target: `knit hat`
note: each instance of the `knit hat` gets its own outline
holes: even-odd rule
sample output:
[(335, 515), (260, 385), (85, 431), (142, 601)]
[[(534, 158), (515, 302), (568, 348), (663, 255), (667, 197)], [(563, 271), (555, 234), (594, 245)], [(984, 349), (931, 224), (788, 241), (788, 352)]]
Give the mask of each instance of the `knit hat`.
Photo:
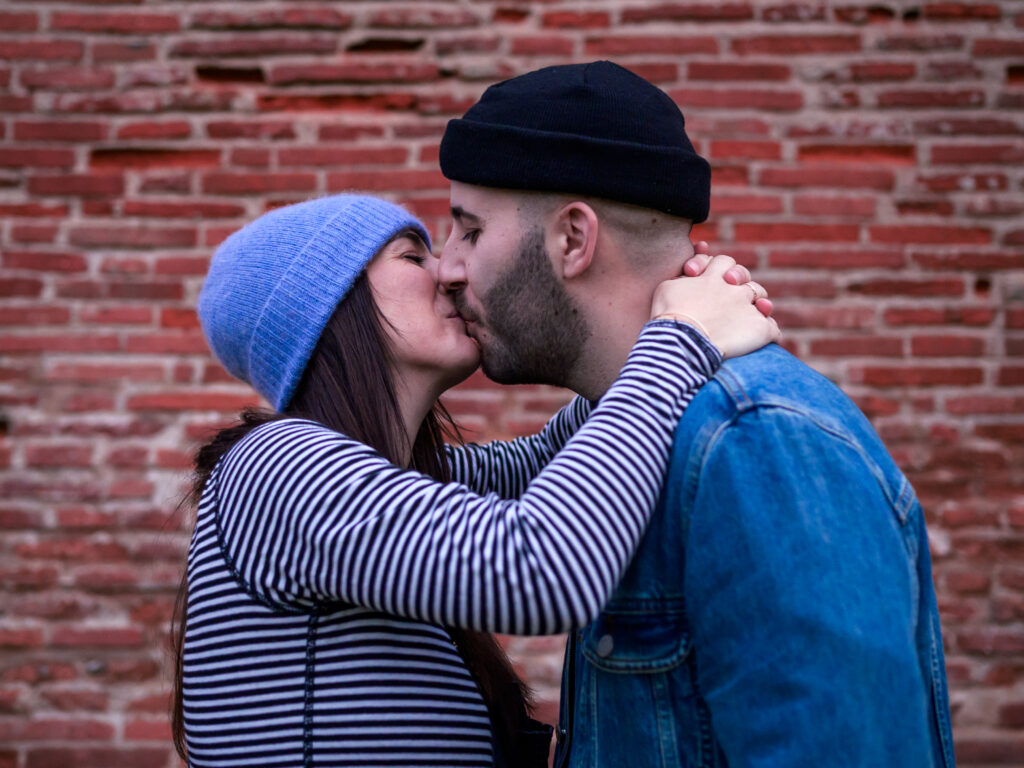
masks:
[(429, 237), (422, 224), (404, 209), (378, 198), (345, 194), (313, 200), (272, 210), (231, 235), (215, 252), (198, 301), (198, 313), (205, 336), (215, 356), (232, 375), (250, 384), (280, 412), (290, 401), (326, 323), (361, 271), (381, 248), (402, 230), (413, 229), (429, 245)]
[(598, 62), (548, 67), (491, 86), (462, 118), (449, 121), (440, 147), (440, 166), (446, 178), (474, 185), (499, 188), (584, 194), (653, 209), (698, 222), (707, 219), (710, 197), (710, 166), (696, 153), (685, 132), (683, 114), (667, 94), (649, 82), (610, 61)]

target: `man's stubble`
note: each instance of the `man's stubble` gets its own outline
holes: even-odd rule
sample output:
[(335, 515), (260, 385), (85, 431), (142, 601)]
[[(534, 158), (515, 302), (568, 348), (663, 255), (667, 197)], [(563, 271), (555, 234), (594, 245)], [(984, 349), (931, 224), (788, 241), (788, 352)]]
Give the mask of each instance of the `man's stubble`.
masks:
[(482, 366), (484, 373), (494, 381), (504, 384), (534, 383), (567, 386), (572, 371), (583, 352), (585, 343), (590, 334), (588, 325), (563, 285), (556, 277), (544, 244), (543, 230), (536, 228), (523, 234), (513, 262), (481, 298), (490, 336), (483, 345)]

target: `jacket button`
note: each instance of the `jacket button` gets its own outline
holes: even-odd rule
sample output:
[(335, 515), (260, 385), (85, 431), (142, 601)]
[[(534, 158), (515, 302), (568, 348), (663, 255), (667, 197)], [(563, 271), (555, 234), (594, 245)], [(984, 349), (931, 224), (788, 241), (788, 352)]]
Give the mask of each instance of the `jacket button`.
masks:
[(607, 657), (612, 653), (614, 646), (613, 637), (609, 634), (604, 634), (599, 640), (596, 649), (597, 655), (603, 658)]

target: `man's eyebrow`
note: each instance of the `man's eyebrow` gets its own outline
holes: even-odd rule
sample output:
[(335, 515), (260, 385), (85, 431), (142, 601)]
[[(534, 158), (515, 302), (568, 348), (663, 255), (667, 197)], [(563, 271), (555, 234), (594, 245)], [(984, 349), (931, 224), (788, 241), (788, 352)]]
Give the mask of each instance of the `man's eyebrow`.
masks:
[(467, 211), (460, 206), (456, 205), (450, 208), (452, 218), (461, 223), (468, 223), (477, 224), (481, 223), (481, 218)]

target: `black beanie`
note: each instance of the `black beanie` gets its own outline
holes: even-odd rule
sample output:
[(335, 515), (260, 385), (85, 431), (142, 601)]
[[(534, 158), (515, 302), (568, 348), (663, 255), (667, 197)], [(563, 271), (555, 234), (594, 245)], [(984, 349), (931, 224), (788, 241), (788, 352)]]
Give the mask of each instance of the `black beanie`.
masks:
[(609, 61), (548, 67), (491, 86), (462, 118), (449, 121), (440, 148), (440, 168), (448, 179), (484, 187), (583, 194), (648, 208), (700, 222), (708, 217), (710, 193), (710, 166), (695, 151), (685, 132), (683, 114), (666, 93), (644, 79)]

